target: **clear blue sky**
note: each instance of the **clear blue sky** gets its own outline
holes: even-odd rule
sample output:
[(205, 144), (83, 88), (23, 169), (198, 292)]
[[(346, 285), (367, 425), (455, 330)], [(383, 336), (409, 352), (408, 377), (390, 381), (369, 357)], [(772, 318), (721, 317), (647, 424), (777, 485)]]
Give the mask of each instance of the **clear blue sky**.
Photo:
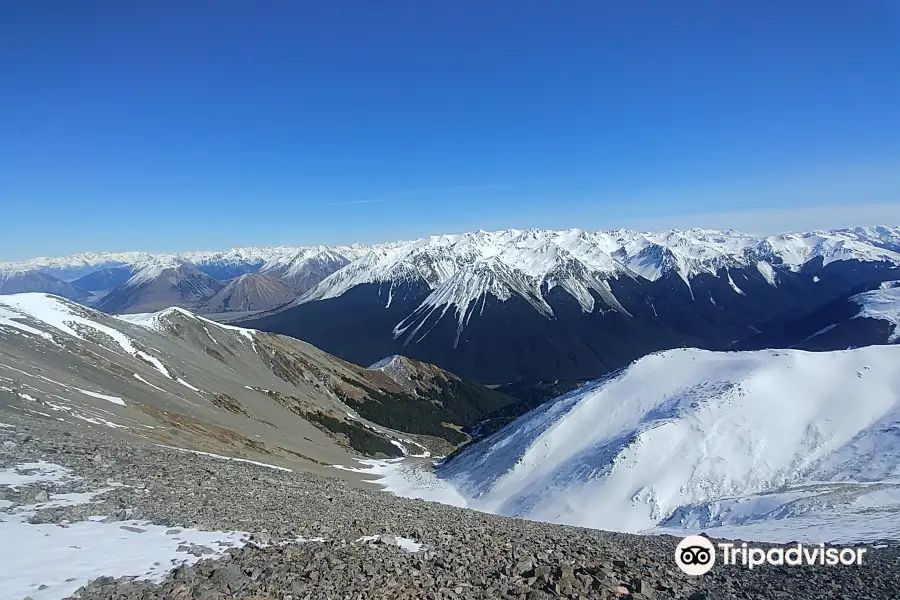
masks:
[(900, 3), (893, 0), (681, 0), (489, 1), (411, 0), (256, 1), (146, 0), (95, 2), (0, 0), (0, 259), (106, 250), (180, 250), (255, 245), (366, 242), (480, 228), (717, 226), (770, 231), (900, 220)]

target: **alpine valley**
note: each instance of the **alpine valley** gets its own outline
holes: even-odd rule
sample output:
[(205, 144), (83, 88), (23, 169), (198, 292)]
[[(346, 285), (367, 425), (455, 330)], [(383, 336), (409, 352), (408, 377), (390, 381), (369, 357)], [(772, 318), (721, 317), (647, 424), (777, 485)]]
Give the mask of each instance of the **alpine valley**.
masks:
[[(679, 230), (651, 233), (631, 231), (539, 230), (480, 231), (368, 246), (251, 248), (166, 255), (142, 253), (89, 254), (0, 265), (0, 292), (49, 291), (114, 314), (148, 312), (177, 305), (222, 321), (300, 338), (351, 362), (366, 366), (395, 353), (436, 364), (462, 376), (485, 383), (504, 384), (526, 381), (579, 381), (601, 376), (651, 352), (680, 346), (717, 350), (810, 344), (803, 339), (846, 318), (851, 323), (821, 340), (835, 340), (826, 349), (896, 341), (890, 322), (881, 314), (843, 308), (854, 296), (877, 291), (884, 283), (900, 279), (900, 227), (868, 227), (757, 237), (732, 231)], [(796, 334), (785, 336), (783, 323), (790, 323)]]

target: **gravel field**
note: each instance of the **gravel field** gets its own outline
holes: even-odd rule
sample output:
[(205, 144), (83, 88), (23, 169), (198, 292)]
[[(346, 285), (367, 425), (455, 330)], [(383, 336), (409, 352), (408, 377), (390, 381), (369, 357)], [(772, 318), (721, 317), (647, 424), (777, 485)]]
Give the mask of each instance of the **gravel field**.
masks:
[[(189, 453), (134, 440), (108, 429), (26, 417), (0, 409), (0, 470), (40, 461), (67, 467), (75, 479), (0, 486), (0, 521), (8, 521), (21, 508), (50, 500), (49, 507), (34, 509), (27, 526), (54, 524), (68, 528), (99, 514), (134, 536), (151, 535), (154, 524), (174, 536), (182, 529), (249, 533), (244, 542), (216, 551), (201, 544), (182, 544), (177, 552), (195, 561), (170, 570), (162, 564), (153, 579), (137, 579), (142, 573), (110, 573), (83, 586), (75, 597), (103, 599), (190, 599), (235, 598), (290, 600), (325, 598), (682, 598), (694, 600), (725, 598), (759, 599), (770, 598), (897, 599), (900, 595), (900, 553), (895, 543), (868, 549), (862, 566), (745, 567), (716, 565), (710, 573), (696, 578), (680, 573), (673, 560), (677, 538), (619, 534), (505, 518), (418, 500), (409, 500), (347, 482), (336, 469), (334, 478)], [(63, 494), (98, 492), (90, 503), (53, 506)], [(43, 600), (41, 582), (35, 581), (34, 600)], [(0, 590), (2, 599), (21, 600), (26, 595), (10, 596)]]

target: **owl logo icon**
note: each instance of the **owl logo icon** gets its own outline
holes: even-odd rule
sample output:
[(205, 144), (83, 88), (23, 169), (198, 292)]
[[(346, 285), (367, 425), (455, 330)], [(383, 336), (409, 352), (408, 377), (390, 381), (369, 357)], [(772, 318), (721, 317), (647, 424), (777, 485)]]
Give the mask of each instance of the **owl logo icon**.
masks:
[(675, 552), (675, 561), (678, 567), (685, 573), (689, 575), (696, 576), (702, 575), (708, 572), (712, 568), (715, 563), (715, 548), (711, 541), (705, 537), (701, 536), (688, 536), (681, 541), (677, 546)]

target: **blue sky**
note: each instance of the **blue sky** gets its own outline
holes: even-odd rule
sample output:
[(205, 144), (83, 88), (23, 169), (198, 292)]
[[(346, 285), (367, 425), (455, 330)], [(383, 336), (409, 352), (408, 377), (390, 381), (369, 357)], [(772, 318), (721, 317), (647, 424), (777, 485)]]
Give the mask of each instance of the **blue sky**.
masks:
[(0, 4), (0, 260), (85, 251), (210, 249), (246, 245), (370, 242), (446, 232), (514, 227), (727, 227), (758, 232), (900, 222), (900, 4), (893, 0), (619, 1), (335, 0), (331, 2), (151, 0), (82, 2), (7, 2)]

